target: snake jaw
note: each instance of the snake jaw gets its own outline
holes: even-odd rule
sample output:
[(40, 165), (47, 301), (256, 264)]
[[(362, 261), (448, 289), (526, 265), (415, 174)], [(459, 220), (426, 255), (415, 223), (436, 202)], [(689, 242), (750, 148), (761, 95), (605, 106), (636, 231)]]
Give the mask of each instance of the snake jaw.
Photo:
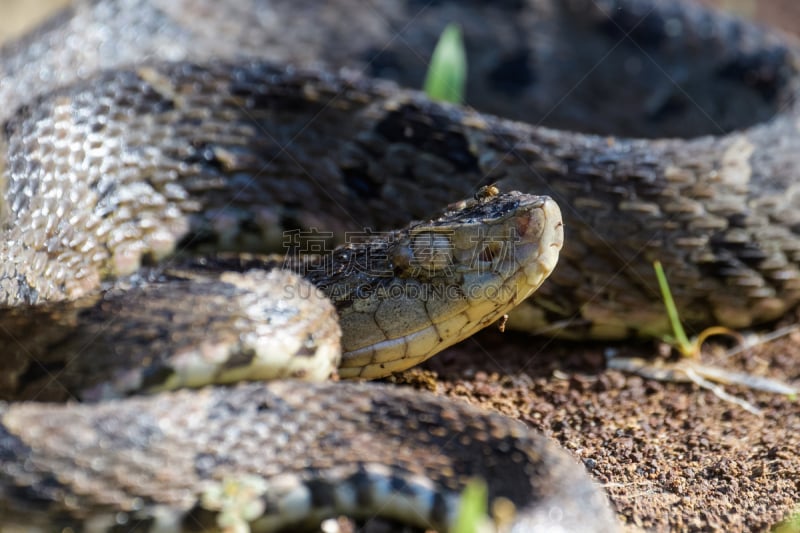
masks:
[(341, 377), (374, 379), (411, 367), (493, 323), (537, 289), (554, 268), (563, 240), (563, 228), (559, 209), (553, 199), (514, 192), (462, 203), (436, 220), (416, 224), (400, 232), (390, 254), (396, 277), (381, 284), (370, 281), (370, 290), (347, 302), (337, 301), (343, 333), (343, 358), (339, 373)]

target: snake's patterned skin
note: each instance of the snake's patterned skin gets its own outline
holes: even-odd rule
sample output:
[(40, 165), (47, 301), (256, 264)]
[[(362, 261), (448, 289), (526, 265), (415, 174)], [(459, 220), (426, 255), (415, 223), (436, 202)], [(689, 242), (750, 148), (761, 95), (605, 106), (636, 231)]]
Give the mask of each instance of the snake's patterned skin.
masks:
[[(292, 67), (279, 85), (265, 90), (263, 104), (283, 109), (262, 125), (270, 134), (251, 163), (281, 185), (251, 193), (267, 195), (284, 207), (267, 213), (271, 221), (335, 231), (391, 228), (425, 216), (495, 181), (501, 189), (549, 194), (562, 206), (569, 238), (558, 271), (536, 296), (512, 316), (508, 326), (569, 336), (616, 338), (664, 333), (668, 327), (650, 264), (657, 259), (664, 264), (683, 319), (693, 325), (719, 324), (740, 327), (778, 317), (798, 301), (797, 185), (793, 173), (797, 141), (796, 107), (798, 54), (794, 40), (682, 2), (647, 0), (511, 0), (500, 2), (371, 2), (368, 9), (355, 0), (324, 3), (254, 0), (235, 2), (118, 0), (111, 2), (82, 2), (39, 34), (22, 41), (5, 54), (0, 90), (4, 114), (13, 114), (19, 103), (77, 78), (91, 78), (96, 70), (163, 59), (208, 63), (208, 58), (257, 57), (316, 69), (312, 73)], [(533, 127), (428, 102), (391, 84), (366, 82), (359, 74), (389, 77), (409, 87), (421, 86), (427, 57), (444, 25), (453, 20), (463, 25), (470, 68), (467, 102), (475, 108), (526, 121)], [(601, 135), (579, 135), (541, 128), (538, 124)], [(230, 208), (223, 219), (234, 224), (243, 218)], [(630, 140), (626, 137), (664, 138), (657, 140)], [(312, 147), (326, 145), (325, 156)], [(349, 95), (352, 78), (359, 88)]]
[[(318, 227), (331, 230), (384, 229), (422, 218), (486, 185), (551, 195), (562, 205), (568, 237), (559, 268), (537, 294), (512, 315), (509, 325), (535, 332), (548, 327), (565, 336), (619, 337), (662, 332), (665, 324), (649, 261), (663, 262), (685, 320), (741, 326), (778, 317), (800, 300), (797, 186), (792, 178), (798, 145), (796, 44), (782, 37), (679, 2), (639, 0), (374, 1), (370, 2), (99, 0), (80, 2), (36, 33), (4, 49), (0, 70), (0, 117), (5, 123), (0, 290), (5, 312), (5, 342), (62, 335), (86, 314), (72, 311), (87, 297), (90, 309), (114, 312), (113, 287), (109, 304), (92, 299), (107, 279), (120, 276), (127, 285), (153, 281), (139, 265), (187, 248), (264, 249), (280, 244), (281, 229)], [(446, 530), (452, 523), (456, 496), (471, 474), (488, 479), (491, 498), (506, 497), (517, 506), (516, 529), (613, 530), (615, 524), (603, 497), (563, 454), (515, 422), (421, 394), (362, 384), (305, 384), (291, 381), (179, 392), (79, 406), (3, 404), (0, 422), (0, 508), (4, 527), (71, 527), (77, 530), (220, 527), (246, 521), (264, 530), (315, 523), (329, 514), (382, 515)], [(464, 108), (437, 104), (372, 75), (419, 87), (428, 54), (444, 23), (456, 20), (464, 27), (471, 70), (467, 101), (480, 110), (521, 120), (517, 123)], [(14, 390), (48, 375), (65, 359), (25, 369), (25, 354), (3, 359), (3, 388)], [(100, 399), (125, 387), (91, 384), (87, 399)], [(234, 287), (260, 282), (230, 272), (224, 281)], [(65, 319), (52, 325), (53, 306), (66, 305)], [(106, 181), (109, 173), (124, 176), (125, 188)], [(190, 178), (182, 189), (170, 185), (177, 176)], [(104, 216), (92, 221), (85, 201)]]
[(4, 523), (55, 529), (55, 525), (79, 531), (163, 531), (212, 529), (219, 524), (218, 510), (242, 522), (253, 519), (252, 530), (273, 531), (284, 526), (290, 531), (320, 524), (320, 519), (342, 513), (366, 519), (380, 515), (422, 527), (448, 529), (453, 523), (460, 491), (467, 479), (475, 475), (489, 480), (492, 499), (502, 497), (517, 505), (517, 530), (612, 531), (615, 526), (604, 496), (565, 452), (516, 421), (408, 389), (356, 383), (309, 384), (286, 381), (224, 388), (211, 388), (88, 405), (57, 407), (28, 403), (2, 410), (0, 509)]

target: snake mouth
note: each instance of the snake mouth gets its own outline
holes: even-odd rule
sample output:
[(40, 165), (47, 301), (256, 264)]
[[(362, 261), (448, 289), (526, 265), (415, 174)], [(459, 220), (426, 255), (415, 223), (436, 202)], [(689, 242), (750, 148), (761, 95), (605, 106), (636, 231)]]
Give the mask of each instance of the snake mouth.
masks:
[[(528, 279), (528, 283), (531, 288), (527, 295), (523, 296), (517, 303), (531, 294), (539, 287), (555, 268), (564, 242), (564, 227), (561, 212), (556, 202), (549, 197), (541, 197), (540, 217), (529, 217), (528, 224), (523, 225), (524, 220), (519, 220), (518, 229), (521, 235), (530, 235), (532, 244), (538, 247), (538, 254), (535, 261), (530, 261), (523, 265), (523, 270)], [(542, 225), (532, 225), (533, 220), (540, 221)]]
[(339, 310), (343, 333), (343, 360), (339, 372), (342, 377), (378, 378), (411, 367), (493, 323), (536, 290), (555, 267), (563, 241), (563, 226), (559, 207), (551, 198), (514, 192), (483, 199), (463, 202), (437, 220), (414, 225), (407, 229), (390, 253), (397, 275), (363, 298)]

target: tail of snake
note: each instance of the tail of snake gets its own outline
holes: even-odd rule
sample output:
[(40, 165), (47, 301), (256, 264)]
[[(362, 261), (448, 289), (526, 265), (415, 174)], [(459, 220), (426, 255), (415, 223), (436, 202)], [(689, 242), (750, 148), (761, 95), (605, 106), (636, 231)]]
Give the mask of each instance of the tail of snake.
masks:
[[(409, 244), (404, 256), (378, 241), (343, 248), (331, 256), (337, 266), (365, 253), (388, 258), (389, 271), (415, 266), (415, 242), (434, 266), (439, 255), (455, 261), (459, 249), (448, 218), (428, 221), (438, 209), (485, 186), (549, 195), (562, 207), (566, 238), (559, 265), (544, 285), (511, 315), (509, 326), (575, 337), (613, 338), (658, 334), (667, 327), (649, 262), (663, 262), (683, 317), (694, 326), (713, 322), (738, 327), (778, 318), (800, 300), (798, 193), (793, 175), (798, 151), (797, 46), (786, 38), (683, 3), (651, 0), (454, 2), (379, 2), (98, 0), (77, 3), (33, 34), (4, 48), (0, 68), (3, 238), (0, 242), (0, 338), (6, 351), (0, 362), (0, 393), (7, 399), (78, 395), (86, 401), (187, 385), (251, 378), (263, 351), (325, 359), (329, 366), (314, 371), (286, 356), (275, 377), (324, 379), (339, 360), (340, 347), (319, 342), (344, 329), (343, 377), (374, 377), (408, 366), (486, 325), (542, 282), (555, 259), (530, 274), (512, 260), (493, 283), (525, 271), (524, 291), (473, 316), (449, 304), (395, 313), (368, 300), (354, 311), (388, 319), (351, 331), (348, 316), (357, 306), (331, 296), (340, 319), (322, 297), (301, 313), (320, 313), (326, 326), (286, 335), (286, 344), (262, 349), (261, 339), (283, 339), (272, 332), (251, 341), (250, 319), (263, 311), (284, 333), (282, 299), (250, 266), (221, 273), (207, 264), (232, 266), (228, 259), (184, 259), (214, 250), (262, 252), (283, 245), (284, 230), (382, 231), (423, 220), (385, 237)], [(377, 514), (447, 530), (452, 524), (459, 492), (471, 475), (488, 479), (491, 499), (505, 498), (516, 506), (516, 531), (543, 528), (614, 530), (615, 524), (603, 496), (564, 454), (516, 422), (444, 400), (375, 385), (284, 382), (170, 392), (82, 405), (4, 404), (0, 409), (0, 527), (72, 528), (76, 530), (214, 528), (242, 522), (257, 530), (295, 528), (340, 513), (369, 518)], [(397, 85), (420, 86), (428, 53), (445, 23), (456, 21), (464, 28), (470, 67), (466, 106), (440, 105)], [(553, 218), (479, 211), (509, 201), (505, 196), (464, 203), (452, 210), (525, 230)], [(197, 296), (235, 312), (194, 318)], [(478, 256), (497, 267), (502, 253), (480, 246)], [(451, 309), (446, 329), (430, 326), (443, 308)], [(162, 365), (159, 353), (179, 356)], [(516, 206), (530, 197), (510, 195)]]

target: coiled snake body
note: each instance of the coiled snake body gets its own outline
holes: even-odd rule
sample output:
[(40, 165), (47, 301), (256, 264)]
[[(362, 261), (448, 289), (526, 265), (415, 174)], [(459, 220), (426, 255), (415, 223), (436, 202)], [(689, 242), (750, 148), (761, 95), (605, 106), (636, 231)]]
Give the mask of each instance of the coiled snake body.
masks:
[[(99, 0), (79, 3), (34, 34), (3, 50), (3, 240), (0, 245), (1, 394), (11, 398), (100, 400), (133, 392), (266, 377), (325, 378), (337, 359), (333, 310), (311, 292), (300, 310), (288, 310), (274, 287), (295, 287), (292, 274), (256, 272), (263, 260), (245, 257), (186, 258), (182, 252), (265, 250), (280, 244), (284, 229), (383, 230), (422, 218), (486, 185), (551, 195), (562, 206), (568, 239), (552, 278), (513, 314), (509, 325), (535, 332), (548, 327), (565, 336), (610, 338), (663, 332), (666, 324), (650, 271), (653, 258), (665, 264), (683, 317), (694, 324), (717, 322), (738, 327), (778, 317), (799, 300), (797, 186), (792, 180), (798, 144), (796, 48), (781, 37), (681, 3), (641, 1), (368, 2)], [(539, 527), (614, 529), (605, 499), (563, 453), (517, 423), (458, 404), (376, 385), (282, 382), (180, 391), (83, 405), (3, 404), (0, 425), (0, 524), (82, 529), (223, 527), (239, 521), (264, 530), (312, 525), (329, 515), (385, 516), (446, 530), (452, 523), (458, 493), (470, 475), (488, 479), (491, 499), (503, 497), (515, 504), (518, 531)], [(368, 254), (398, 277), (436, 283), (436, 268), (483, 288), (510, 289), (507, 299), (461, 306), (463, 295), (431, 305), (413, 299), (394, 304), (332, 297), (344, 328), (342, 376), (377, 377), (409, 366), (491, 322), (543, 282), (560, 244), (560, 220), (551, 200), (514, 193), (465, 201), (444, 217), (341, 249), (326, 264), (297, 267), (316, 284), (338, 286), (340, 266)], [(445, 22), (462, 24), (470, 60), (468, 103), (490, 114), (429, 102), (424, 96), (363, 74), (420, 86), (424, 60)], [(461, 256), (490, 265), (491, 276), (475, 276), (457, 267)], [(490, 238), (512, 236), (523, 256), (507, 258)], [(328, 316), (327, 325), (303, 329), (313, 314)], [(278, 354), (278, 370), (257, 366)], [(357, 285), (385, 289), (387, 284), (357, 279)], [(174, 255), (167, 267), (151, 264)]]

